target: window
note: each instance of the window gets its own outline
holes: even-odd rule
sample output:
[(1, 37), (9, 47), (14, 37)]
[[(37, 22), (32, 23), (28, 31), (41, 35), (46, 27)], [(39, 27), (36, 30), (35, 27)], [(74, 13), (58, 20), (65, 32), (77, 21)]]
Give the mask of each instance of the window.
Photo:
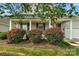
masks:
[(36, 27), (37, 29), (41, 29), (45, 30), (45, 23), (36, 23)]
[(61, 28), (61, 24), (57, 24), (57, 26)]

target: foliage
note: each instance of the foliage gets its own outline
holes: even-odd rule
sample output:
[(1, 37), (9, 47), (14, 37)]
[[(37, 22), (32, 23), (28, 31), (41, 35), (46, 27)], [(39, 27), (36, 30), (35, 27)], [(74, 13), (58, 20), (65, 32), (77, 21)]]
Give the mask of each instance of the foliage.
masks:
[[(13, 3), (6, 3), (5, 5), (4, 3), (5, 9), (6, 10), (8, 10), (7, 14), (8, 12), (10, 15), (7, 15), (10, 17), (11, 16), (11, 18), (17, 18), (21, 19), (25, 18), (25, 17), (23, 13), (27, 13), (27, 12), (31, 11), (31, 5), (28, 3), (23, 3), (19, 4)], [(14, 7), (15, 6), (17, 7)], [(16, 8), (16, 9), (15, 10), (15, 8)]]
[[(63, 3), (53, 3), (55, 4), (51, 3), (33, 3), (35, 4), (29, 3), (23, 3), (19, 4), (13, 3), (7, 3), (5, 4), (1, 4), (0, 7), (4, 9), (5, 10), (10, 10), (6, 13), (10, 13), (10, 14), (14, 16), (12, 17), (18, 18), (19, 15), (24, 15), (21, 13), (25, 13), (25, 14), (29, 12), (33, 12), (34, 11), (35, 12), (35, 16), (36, 16), (42, 19), (49, 19), (54, 21), (55, 23), (56, 19), (57, 19), (61, 17), (66, 16), (66, 15), (70, 17), (71, 16), (79, 15), (77, 14), (79, 14), (76, 10), (76, 6), (73, 5), (75, 4), (69, 3), (71, 4)], [(66, 7), (67, 6), (69, 5), (70, 7), (71, 8), (67, 10)], [(0, 13), (5, 13), (0, 9), (2, 12)], [(25, 18), (23, 16), (20, 18)], [(15, 5), (16, 7), (17, 8), (14, 7)], [(35, 10), (32, 10), (33, 9)], [(16, 14), (17, 14), (17, 15), (16, 16)], [(75, 14), (76, 15), (74, 15), (74, 14)], [(9, 16), (10, 16), (10, 15), (9, 14)]]
[(42, 41), (41, 37), (42, 39), (42, 31), (38, 29), (32, 29), (29, 33), (31, 41), (34, 43), (41, 43)]
[(71, 17), (75, 16), (79, 14), (79, 12), (76, 11), (76, 6), (75, 8), (74, 4), (70, 3), (72, 4), (68, 4), (70, 5), (70, 9), (68, 10), (67, 11), (69, 17)]
[(8, 32), (7, 36), (9, 40), (9, 42), (15, 43), (19, 43), (19, 42), (23, 41), (23, 37), (26, 32), (25, 30), (21, 29), (12, 29), (12, 30)]
[(64, 15), (65, 15), (65, 9), (56, 5), (57, 4), (47, 3), (41, 3), (43, 4), (40, 3), (36, 5), (36, 10), (35, 15), (43, 20), (46, 19), (53, 20), (51, 21), (56, 22), (57, 19)]
[(1, 15), (5, 13), (5, 10), (4, 12), (5, 7), (1, 4), (0, 5), (0, 18), (4, 17)]
[(21, 11), (26, 13), (32, 11), (32, 9), (31, 11), (32, 5), (29, 3), (21, 3)]
[(7, 37), (7, 33), (5, 32), (0, 32), (0, 39), (6, 39)]
[[(35, 15), (38, 17), (42, 20), (48, 19), (54, 22), (55, 23), (56, 23), (58, 18), (67, 17), (65, 16), (70, 17), (71, 17), (75, 16), (79, 14), (76, 10), (76, 6), (75, 8), (74, 4), (70, 4), (60, 3), (51, 4), (53, 3), (41, 3), (43, 4), (39, 3), (37, 5), (36, 3)], [(67, 10), (66, 7), (67, 6), (69, 5), (70, 7), (71, 8)]]
[[(61, 17), (67, 16), (71, 17), (79, 14), (76, 10), (76, 6), (75, 8), (74, 4), (70, 3), (71, 4), (59, 3), (53, 3), (55, 4), (49, 3), (33, 3), (35, 4), (29, 3), (24, 3), (18, 4), (14, 3), (10, 4), (12, 3), (7, 3), (2, 5), (5, 5), (5, 10), (10, 10), (6, 13), (8, 13), (12, 14), (8, 16), (10, 17), (10, 16), (16, 18), (20, 18), (20, 21), (23, 17), (24, 19), (26, 15), (27, 16), (28, 13), (30, 12), (30, 13), (34, 11), (35, 16), (36, 16), (41, 19), (44, 20), (44, 19), (48, 19), (54, 22), (57, 22), (58, 17), (59, 18), (63, 18)], [(67, 10), (66, 7), (68, 4), (70, 7), (71, 8)], [(16, 6), (16, 10), (15, 7), (14, 6)], [(13, 16), (11, 16), (11, 15), (12, 15)], [(25, 16), (24, 17), (24, 15), (25, 15)]]
[(44, 34), (47, 38), (47, 41), (50, 43), (54, 44), (58, 44), (63, 41), (64, 36), (63, 33), (60, 28), (52, 28), (45, 30)]
[(59, 43), (58, 46), (62, 48), (71, 48), (71, 45), (67, 42), (63, 41)]
[[(8, 17), (18, 19), (19, 17), (19, 21), (20, 27), (22, 30), (22, 19), (26, 18), (25, 17), (25, 14), (30, 11), (31, 11), (31, 7), (30, 4), (26, 3), (27, 4), (23, 3), (19, 4), (13, 3), (7, 3), (5, 4), (6, 10), (8, 10), (7, 14), (8, 13), (11, 15), (8, 15)], [(16, 10), (15, 7), (14, 6), (16, 6)], [(24, 14), (23, 15), (23, 13), (24, 13)]]

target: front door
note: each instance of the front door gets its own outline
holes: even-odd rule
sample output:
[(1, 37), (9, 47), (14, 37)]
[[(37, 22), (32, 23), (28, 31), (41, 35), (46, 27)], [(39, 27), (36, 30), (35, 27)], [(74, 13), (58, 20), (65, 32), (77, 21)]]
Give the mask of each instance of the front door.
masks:
[(24, 30), (29, 30), (29, 23), (25, 23), (27, 24), (23, 24), (22, 27)]

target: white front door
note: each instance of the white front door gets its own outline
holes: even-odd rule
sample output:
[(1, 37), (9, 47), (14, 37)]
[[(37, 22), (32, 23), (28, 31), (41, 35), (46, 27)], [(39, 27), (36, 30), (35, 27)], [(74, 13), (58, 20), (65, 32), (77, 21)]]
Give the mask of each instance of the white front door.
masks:
[(23, 28), (24, 30), (28, 30), (28, 25), (27, 24), (23, 24)]

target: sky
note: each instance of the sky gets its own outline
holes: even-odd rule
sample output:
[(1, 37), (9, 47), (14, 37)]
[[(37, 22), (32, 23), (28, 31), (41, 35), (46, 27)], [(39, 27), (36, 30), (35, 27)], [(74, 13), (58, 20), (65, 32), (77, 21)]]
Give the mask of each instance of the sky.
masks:
[(79, 4), (77, 3), (73, 5), (77, 6), (76, 7), (76, 11), (78, 11), (79, 13)]
[[(74, 6), (76, 6), (76, 11), (78, 11), (79, 13), (79, 3), (74, 3)], [(67, 11), (70, 7), (68, 4), (66, 7)]]

